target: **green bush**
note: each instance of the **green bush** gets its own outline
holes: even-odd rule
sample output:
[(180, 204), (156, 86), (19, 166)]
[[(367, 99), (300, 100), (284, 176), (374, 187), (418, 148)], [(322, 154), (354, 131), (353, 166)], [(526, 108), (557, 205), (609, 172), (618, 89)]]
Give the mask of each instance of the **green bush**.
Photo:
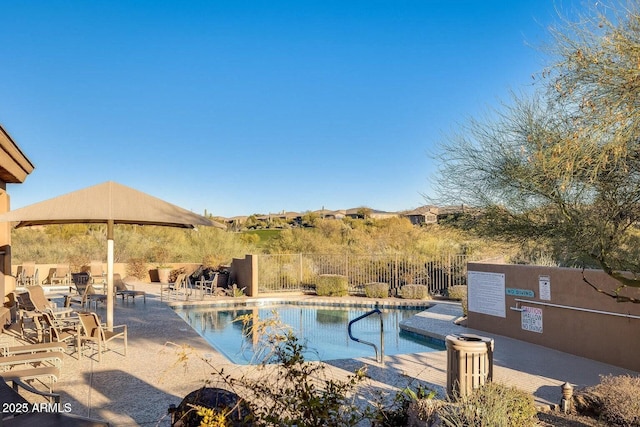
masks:
[(404, 285), (401, 289), (401, 294), (402, 298), (407, 299), (430, 299), (429, 291), (427, 286), (423, 285), (407, 284), (409, 285)]
[(460, 300), (462, 305), (463, 313), (466, 316), (468, 313), (467, 285), (456, 285), (448, 288), (448, 295), (450, 299)]
[(364, 288), (366, 297), (373, 298), (387, 298), (389, 295), (389, 284), (382, 282), (377, 282), (371, 283), (366, 284)]
[(497, 383), (488, 383), (477, 390), (469, 396), (462, 397), (438, 408), (438, 414), (444, 425), (450, 427), (483, 427), (487, 426), (498, 427), (521, 427), (536, 426), (535, 416), (537, 412), (533, 397), (523, 391)]
[(319, 296), (344, 296), (348, 295), (348, 281), (346, 276), (333, 274), (324, 274), (318, 276), (316, 286), (316, 294)]
[[(579, 411), (594, 414), (609, 425), (614, 426), (636, 426), (640, 425), (640, 400), (637, 398), (640, 394), (640, 378), (627, 375), (616, 376), (608, 375), (601, 378), (600, 384), (590, 387), (574, 398), (579, 399), (577, 406)], [(588, 402), (588, 408), (586, 408), (585, 402)]]

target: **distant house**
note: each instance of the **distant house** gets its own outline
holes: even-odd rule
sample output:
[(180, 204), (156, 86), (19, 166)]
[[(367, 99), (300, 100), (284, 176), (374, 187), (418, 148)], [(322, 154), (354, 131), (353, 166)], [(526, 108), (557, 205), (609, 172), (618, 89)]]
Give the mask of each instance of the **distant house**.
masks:
[(477, 210), (472, 209), (467, 205), (461, 204), (463, 205), (453, 205), (441, 207), (437, 210), (438, 221), (449, 219), (455, 219), (459, 218), (463, 214), (468, 214), (472, 213), (477, 216)]
[(390, 212), (378, 210), (366, 207), (359, 207), (357, 208), (348, 209), (344, 212), (346, 216), (351, 218), (358, 219), (370, 218), (375, 219), (383, 219), (395, 217), (400, 215), (396, 212)]
[(420, 207), (402, 214), (403, 216), (408, 218), (413, 225), (433, 224), (438, 222), (438, 207), (434, 206), (426, 205), (421, 207)]
[[(303, 213), (283, 211), (279, 213), (271, 213), (267, 215), (257, 214), (250, 217), (234, 217), (226, 220), (232, 230), (238, 230), (248, 226), (250, 228), (277, 227), (285, 223), (291, 226), (310, 226), (301, 219), (306, 215), (310, 214), (316, 218), (341, 220), (347, 217), (355, 219), (384, 219), (396, 217), (406, 217), (413, 225), (420, 226), (424, 224), (435, 224), (440, 222), (459, 218), (462, 214), (476, 217), (481, 214), (480, 210), (472, 208), (466, 205), (455, 205), (440, 207), (432, 205), (425, 205), (412, 210), (399, 212), (388, 212), (365, 207), (361, 207), (342, 210), (333, 210), (323, 209)], [(250, 222), (250, 226), (244, 222)]]
[(323, 219), (343, 219), (345, 216), (345, 210), (332, 210), (324, 209), (325, 208), (311, 212), (314, 214)]

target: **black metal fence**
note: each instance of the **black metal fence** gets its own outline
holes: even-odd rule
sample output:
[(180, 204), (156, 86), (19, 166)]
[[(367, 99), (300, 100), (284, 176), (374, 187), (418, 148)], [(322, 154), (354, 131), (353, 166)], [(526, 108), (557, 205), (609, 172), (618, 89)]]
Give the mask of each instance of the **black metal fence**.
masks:
[(396, 295), (401, 287), (406, 284), (420, 284), (428, 286), (431, 295), (442, 295), (448, 287), (455, 285), (466, 285), (467, 262), (472, 260), (468, 255), (443, 255), (435, 257), (426, 257), (395, 255), (332, 255), (310, 254), (261, 254), (258, 258), (258, 283), (260, 292), (305, 291), (314, 289), (318, 275), (325, 274), (337, 274), (347, 276), (350, 294), (364, 294), (364, 284), (379, 282), (389, 283), (392, 295)]

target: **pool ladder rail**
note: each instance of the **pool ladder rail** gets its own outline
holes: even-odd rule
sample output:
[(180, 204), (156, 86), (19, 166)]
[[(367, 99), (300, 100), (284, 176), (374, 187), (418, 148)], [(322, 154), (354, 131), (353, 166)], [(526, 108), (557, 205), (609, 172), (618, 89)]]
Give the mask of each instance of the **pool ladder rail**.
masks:
[[(350, 321), (348, 325), (348, 334), (350, 339), (357, 342), (372, 346), (375, 351), (376, 361), (381, 364), (384, 364), (384, 325), (382, 313), (379, 309), (376, 308)], [(378, 347), (376, 344), (354, 337), (351, 330), (353, 324), (369, 316), (374, 314), (378, 314), (380, 319), (380, 351), (378, 351)]]

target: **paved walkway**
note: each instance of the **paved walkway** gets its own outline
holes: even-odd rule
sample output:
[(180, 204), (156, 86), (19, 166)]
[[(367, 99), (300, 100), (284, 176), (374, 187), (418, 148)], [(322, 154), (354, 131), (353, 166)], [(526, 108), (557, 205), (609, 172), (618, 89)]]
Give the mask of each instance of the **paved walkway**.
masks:
[[(56, 391), (62, 394), (62, 401), (71, 403), (71, 413), (107, 420), (115, 426), (170, 426), (167, 410), (170, 404), (178, 404), (185, 395), (203, 385), (203, 380), (212, 380), (210, 364), (232, 375), (240, 375), (254, 368), (234, 365), (210, 347), (200, 336), (178, 317), (166, 303), (160, 300), (158, 284), (137, 284), (136, 289), (148, 291), (146, 305), (140, 297), (128, 302), (117, 299), (114, 324), (127, 324), (129, 332), (128, 356), (122, 356), (119, 341), (110, 345), (111, 351), (104, 353), (100, 364), (95, 356), (78, 359), (75, 353), (66, 357)], [(555, 404), (560, 400), (560, 385), (566, 381), (579, 386), (598, 383), (600, 375), (632, 373), (619, 368), (515, 340), (471, 330), (454, 324), (453, 320), (461, 314), (458, 304), (439, 304), (404, 323), (404, 327), (419, 333), (427, 333), (441, 340), (450, 333), (475, 333), (493, 338), (495, 342), (494, 364), (495, 368), (495, 380), (530, 391), (540, 404)], [(369, 358), (328, 362), (333, 376), (344, 377), (366, 363), (371, 380), (371, 386), (378, 390), (394, 392), (394, 387), (402, 387), (419, 380), (443, 395), (446, 384), (446, 350), (427, 353), (410, 354), (387, 357), (384, 367)], [(186, 358), (182, 357), (181, 348), (191, 355)], [(104, 317), (104, 309), (99, 307), (97, 313)], [(296, 297), (307, 300), (315, 297)]]

